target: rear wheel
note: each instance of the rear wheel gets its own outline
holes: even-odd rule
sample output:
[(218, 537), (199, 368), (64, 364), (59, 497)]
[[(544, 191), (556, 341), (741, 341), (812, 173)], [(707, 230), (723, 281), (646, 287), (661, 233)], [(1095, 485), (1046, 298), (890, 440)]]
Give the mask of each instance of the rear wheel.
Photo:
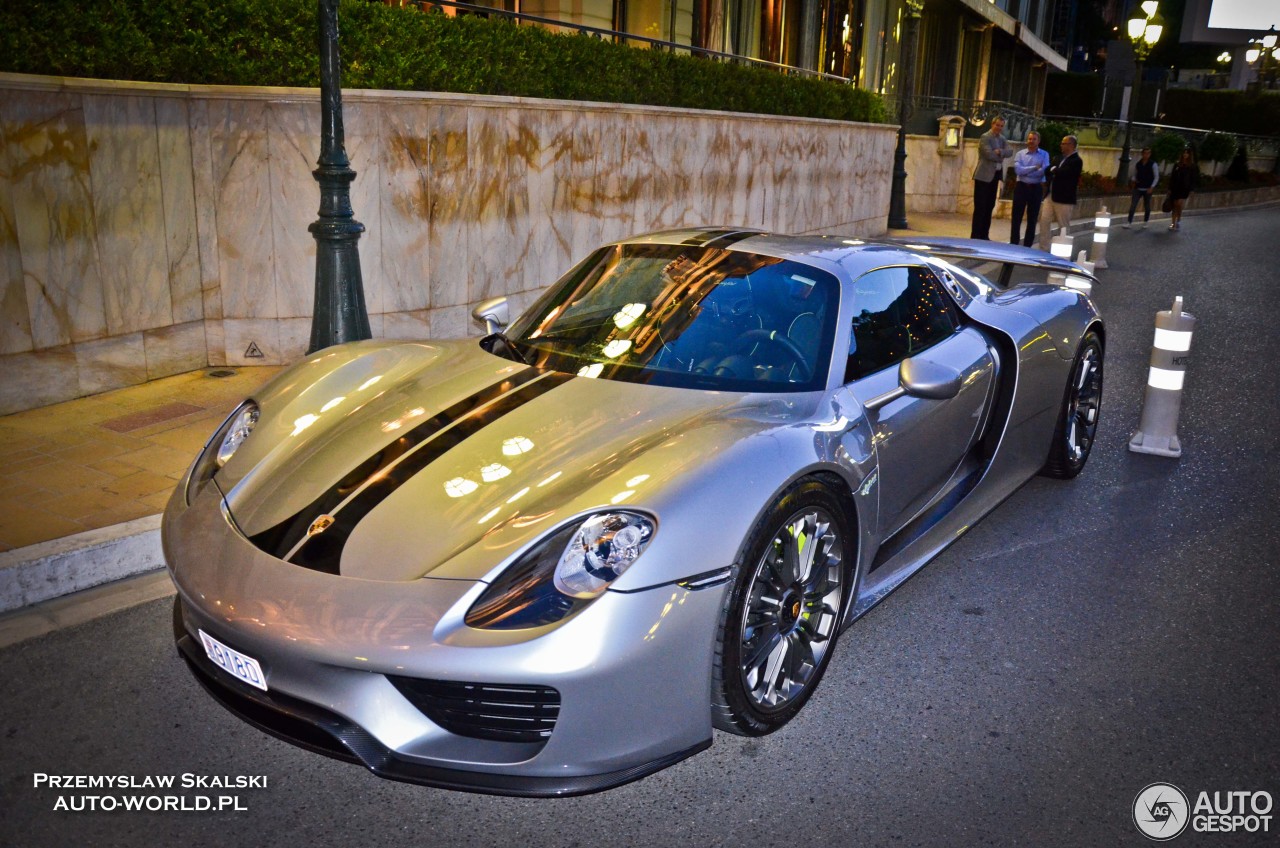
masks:
[(741, 567), (721, 616), (714, 674), (713, 722), (717, 728), (744, 735), (764, 735), (781, 727), (795, 715), (815, 690), (830, 660), (841, 615), (850, 592), (846, 555), (852, 559), (854, 540), (842, 505), (830, 490), (815, 480), (801, 482), (782, 494), (752, 530)]
[(1041, 473), (1047, 476), (1062, 479), (1071, 479), (1081, 472), (1087, 460), (1094, 442), (1101, 405), (1103, 377), (1103, 350), (1100, 339), (1094, 332), (1088, 332), (1081, 341), (1070, 375), (1048, 459)]

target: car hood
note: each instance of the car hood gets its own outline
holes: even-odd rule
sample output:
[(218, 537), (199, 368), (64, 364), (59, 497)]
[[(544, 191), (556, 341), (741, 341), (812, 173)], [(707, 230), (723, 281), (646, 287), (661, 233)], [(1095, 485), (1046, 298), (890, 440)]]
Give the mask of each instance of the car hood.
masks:
[(426, 576), (481, 580), (510, 555), (570, 519), (603, 507), (639, 508), (715, 450), (778, 423), (768, 410), (779, 406), (776, 397), (668, 388), (543, 372), (491, 355), (471, 341), (384, 349), (326, 372), (318, 381), (294, 380), (263, 393), (259, 427), (217, 478), (236, 526), (264, 551), (299, 564), (356, 578), (408, 581)]

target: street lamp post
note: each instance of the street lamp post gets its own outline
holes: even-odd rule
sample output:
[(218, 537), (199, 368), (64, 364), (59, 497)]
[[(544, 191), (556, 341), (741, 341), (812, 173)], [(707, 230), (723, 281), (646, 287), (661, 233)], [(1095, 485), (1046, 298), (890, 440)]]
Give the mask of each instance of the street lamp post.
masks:
[(1278, 35), (1274, 23), (1269, 29), (1268, 33), (1263, 36), (1261, 40), (1267, 55), (1267, 60), (1270, 67), (1266, 69), (1263, 80), (1267, 88), (1272, 88), (1274, 82), (1273, 78), (1275, 66), (1277, 61), (1277, 47)]
[(318, 0), (320, 68), (321, 72), (321, 152), (313, 175), (320, 187), (319, 218), (308, 227), (317, 244), (314, 308), (308, 354), (338, 343), (372, 338), (364, 297), (357, 241), (366, 227), (355, 219), (350, 200), (350, 185), (357, 173), (351, 169), (344, 145), (338, 42), (337, 0)]
[(919, 20), (923, 6), (922, 0), (906, 0), (903, 11), (903, 36), (901, 44), (899, 98), (899, 122), (892, 180), (888, 228), (905, 229), (909, 226), (906, 215), (905, 186), (907, 175), (905, 164), (907, 157), (905, 143), (906, 125), (913, 112), (915, 54)]
[(1145, 61), (1162, 34), (1163, 26), (1157, 16), (1158, 0), (1147, 0), (1141, 4), (1142, 15), (1136, 15), (1128, 21), (1127, 30), (1135, 58), (1135, 76), (1133, 94), (1129, 103), (1124, 140), (1116, 178), (1117, 186), (1123, 187), (1129, 183), (1129, 169), (1131, 158), (1131, 142), (1133, 117), (1141, 87), (1143, 66)]
[(1278, 35), (1274, 24), (1261, 38), (1250, 39), (1249, 48), (1245, 53), (1246, 62), (1251, 65), (1258, 61), (1258, 90), (1262, 91), (1270, 88), (1272, 70), (1277, 60), (1277, 45)]
[[(1274, 68), (1278, 60), (1277, 55), (1280, 51), (1279, 39), (1274, 23), (1261, 38), (1251, 38), (1245, 56), (1247, 64), (1252, 65), (1255, 61), (1259, 62), (1257, 87), (1259, 94), (1271, 87)], [(1278, 151), (1273, 166), (1272, 172), (1280, 175), (1280, 151)]]

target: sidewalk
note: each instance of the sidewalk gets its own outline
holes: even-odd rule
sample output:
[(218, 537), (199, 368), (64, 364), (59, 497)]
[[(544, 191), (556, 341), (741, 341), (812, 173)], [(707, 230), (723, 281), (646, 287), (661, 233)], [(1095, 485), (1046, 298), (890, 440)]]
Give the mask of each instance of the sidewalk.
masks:
[(174, 486), (209, 436), (238, 402), (281, 369), (277, 366), (252, 368), (209, 368), (50, 406), (0, 417), (0, 552), (125, 522), (161, 512)]
[[(907, 215), (908, 229), (889, 229), (887, 234), (894, 237), (914, 235), (940, 236), (969, 238), (971, 230), (971, 216), (967, 214), (953, 213), (939, 213), (909, 212)], [(993, 221), (993, 230), (996, 226), (996, 221)], [(1009, 229), (1006, 221), (1005, 230)]]
[(0, 614), (161, 567), (158, 518), (177, 482), (211, 434), (236, 404), (277, 372), (281, 366), (249, 368), (208, 368), (114, 391), (0, 417)]

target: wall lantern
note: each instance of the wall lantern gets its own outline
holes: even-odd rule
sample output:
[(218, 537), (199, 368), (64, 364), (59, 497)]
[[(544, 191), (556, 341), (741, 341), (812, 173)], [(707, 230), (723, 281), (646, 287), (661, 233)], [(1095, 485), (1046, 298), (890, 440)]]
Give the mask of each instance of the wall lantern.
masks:
[(967, 122), (963, 116), (955, 115), (943, 115), (938, 118), (939, 124), (939, 136), (938, 149), (939, 153), (949, 155), (960, 155), (962, 147), (964, 128)]

